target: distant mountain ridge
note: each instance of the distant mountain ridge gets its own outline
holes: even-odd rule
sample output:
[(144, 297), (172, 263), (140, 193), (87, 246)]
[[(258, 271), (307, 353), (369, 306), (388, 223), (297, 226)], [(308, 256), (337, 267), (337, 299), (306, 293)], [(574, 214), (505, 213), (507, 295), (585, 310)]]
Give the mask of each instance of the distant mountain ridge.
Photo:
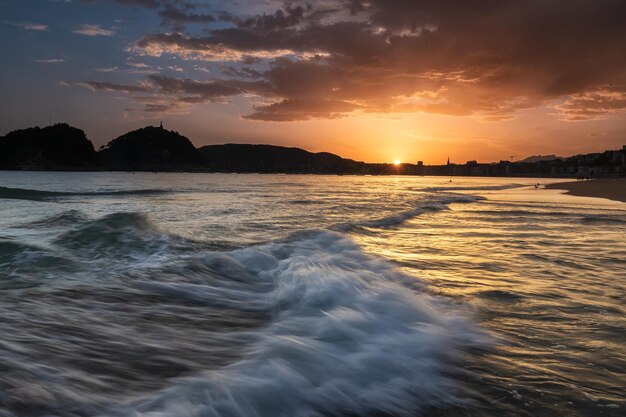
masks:
[(313, 153), (300, 148), (253, 144), (232, 144), (210, 145), (199, 148), (198, 152), (202, 155), (208, 168), (216, 171), (268, 173), (272, 172), (287, 173), (334, 173), (351, 172), (364, 167), (365, 163), (343, 158), (337, 155), (327, 152)]
[(557, 155), (533, 155), (521, 160), (516, 161), (516, 162), (521, 163), (532, 163), (546, 161), (561, 160), (566, 158), (555, 156)]
[(42, 128), (37, 127), (13, 131), (0, 138), (0, 170), (86, 170), (201, 172), (336, 174), (474, 176), (582, 177), (589, 176), (626, 176), (626, 145), (623, 149), (562, 158), (552, 155), (535, 155), (516, 162), (480, 163), (469, 161), (465, 164), (425, 165), (421, 162), (410, 164), (367, 163), (344, 158), (328, 152), (313, 153), (300, 148), (251, 144), (238, 144), (208, 145), (197, 149), (189, 139), (177, 132), (158, 127), (149, 126), (126, 133), (111, 141), (97, 152), (82, 130), (61, 123)]

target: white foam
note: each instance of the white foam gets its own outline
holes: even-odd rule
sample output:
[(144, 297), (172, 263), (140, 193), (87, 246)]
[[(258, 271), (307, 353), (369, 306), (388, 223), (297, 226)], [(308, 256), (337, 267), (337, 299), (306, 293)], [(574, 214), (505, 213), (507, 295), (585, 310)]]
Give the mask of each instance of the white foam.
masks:
[(481, 191), (500, 190), (504, 190), (517, 188), (525, 186), (524, 184), (506, 184), (504, 185), (472, 185), (464, 186), (448, 185), (436, 187), (427, 187), (422, 189), (421, 191), (429, 192), (433, 192), (466, 191)]
[(305, 233), (285, 241), (232, 252), (231, 257), (253, 273), (260, 284), (272, 284), (274, 289), (263, 295), (274, 316), (269, 325), (259, 330), (257, 340), (240, 360), (222, 369), (174, 381), (170, 387), (111, 410), (108, 415), (156, 417), (172, 416), (259, 417), (343, 415), (371, 415), (378, 412), (404, 416), (426, 408), (460, 401), (458, 385), (451, 377), (465, 348), (478, 340), (472, 326), (451, 311), (451, 306), (402, 284), (412, 278), (404, 276), (387, 261), (365, 254), (353, 241), (332, 232), (320, 231)]

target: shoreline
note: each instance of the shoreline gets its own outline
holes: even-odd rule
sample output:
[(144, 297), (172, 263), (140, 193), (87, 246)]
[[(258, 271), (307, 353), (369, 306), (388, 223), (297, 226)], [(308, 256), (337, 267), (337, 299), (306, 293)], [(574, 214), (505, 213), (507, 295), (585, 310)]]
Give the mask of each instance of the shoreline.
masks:
[(586, 197), (602, 198), (626, 203), (626, 178), (611, 178), (609, 179), (598, 179), (583, 181), (579, 181), (552, 183), (545, 186), (546, 189), (550, 189), (565, 190), (564, 194), (575, 196)]

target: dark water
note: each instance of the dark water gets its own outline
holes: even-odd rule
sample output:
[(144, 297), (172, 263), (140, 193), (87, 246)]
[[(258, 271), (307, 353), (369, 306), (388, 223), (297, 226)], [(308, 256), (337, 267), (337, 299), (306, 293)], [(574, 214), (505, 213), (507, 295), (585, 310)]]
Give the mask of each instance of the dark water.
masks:
[(455, 178), (452, 184), (443, 178), (86, 173), (0, 173), (0, 417), (9, 416), (449, 416), (563, 416), (622, 416), (625, 408), (626, 366), (626, 204), (578, 198), (529, 187), (536, 180)]

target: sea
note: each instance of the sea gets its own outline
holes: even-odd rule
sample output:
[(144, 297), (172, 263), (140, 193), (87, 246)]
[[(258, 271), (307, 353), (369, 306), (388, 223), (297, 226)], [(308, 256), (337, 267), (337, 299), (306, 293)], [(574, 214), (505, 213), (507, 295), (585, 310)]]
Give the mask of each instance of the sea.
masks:
[(542, 188), (547, 179), (501, 178), (92, 172), (4, 172), (0, 172), (0, 417), (199, 417), (626, 416), (626, 204), (602, 199), (575, 197)]

